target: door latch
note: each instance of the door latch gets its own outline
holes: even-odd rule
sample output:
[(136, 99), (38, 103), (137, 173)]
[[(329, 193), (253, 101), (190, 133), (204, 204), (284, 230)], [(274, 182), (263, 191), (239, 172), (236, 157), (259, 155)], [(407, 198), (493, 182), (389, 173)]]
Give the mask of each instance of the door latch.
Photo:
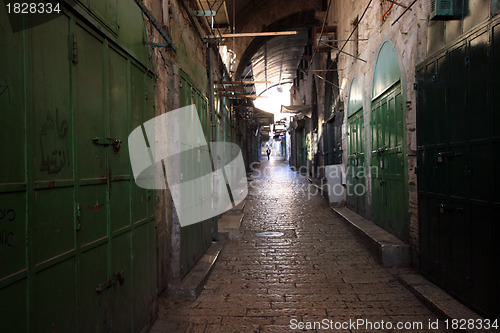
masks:
[(439, 206), (439, 212), (440, 214), (444, 214), (446, 211), (450, 211), (455, 210), (453, 211), (461, 212), (463, 211), (463, 207), (456, 205), (454, 205), (442, 203)]
[(117, 151), (119, 151), (121, 147), (121, 140), (117, 138), (103, 138), (95, 137), (91, 140), (97, 145), (102, 145), (107, 146), (111, 145)]
[(124, 273), (122, 270), (115, 272), (111, 278), (101, 283), (99, 283), (97, 288), (96, 289), (96, 293), (100, 293), (107, 289), (111, 288), (113, 285), (117, 283), (121, 286), (124, 284)]
[(451, 159), (455, 157), (459, 157), (463, 155), (463, 153), (459, 152), (439, 152), (437, 158), (438, 163), (442, 163), (449, 159)]
[(387, 149), (383, 147), (381, 147), (377, 149), (377, 153), (380, 157), (381, 153), (382, 153), (386, 151)]

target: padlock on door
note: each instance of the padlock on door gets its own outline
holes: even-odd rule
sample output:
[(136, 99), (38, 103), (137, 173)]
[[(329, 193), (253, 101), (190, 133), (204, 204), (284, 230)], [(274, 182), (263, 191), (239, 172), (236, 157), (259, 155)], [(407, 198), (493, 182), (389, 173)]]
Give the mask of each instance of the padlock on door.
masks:
[(444, 157), (442, 153), (438, 153), (437, 160), (438, 163), (443, 163), (444, 161)]

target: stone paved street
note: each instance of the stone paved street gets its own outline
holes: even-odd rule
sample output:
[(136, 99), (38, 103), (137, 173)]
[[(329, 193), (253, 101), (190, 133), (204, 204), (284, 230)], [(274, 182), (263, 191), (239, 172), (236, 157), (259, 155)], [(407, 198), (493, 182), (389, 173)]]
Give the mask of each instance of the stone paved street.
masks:
[[(379, 266), (364, 247), (329, 207), (326, 200), (318, 195), (314, 195), (315, 190), (306, 179), (293, 172), (280, 160), (263, 161), (262, 167), (253, 174), (241, 229), (240, 241), (227, 241), (215, 265), (204, 290), (196, 301), (172, 302), (160, 297), (159, 318), (151, 332), (289, 332), (292, 319), (306, 323), (325, 319), (332, 320), (332, 325), (350, 320), (365, 319), (375, 325), (381, 322), (404, 323), (422, 322), (424, 329), (392, 330), (361, 327), (357, 330), (350, 328), (332, 330), (340, 332), (438, 332), (427, 328), (429, 320), (434, 321), (438, 318), (398, 282), (388, 270)], [(266, 231), (280, 232), (274, 237), (264, 237), (257, 234)]]

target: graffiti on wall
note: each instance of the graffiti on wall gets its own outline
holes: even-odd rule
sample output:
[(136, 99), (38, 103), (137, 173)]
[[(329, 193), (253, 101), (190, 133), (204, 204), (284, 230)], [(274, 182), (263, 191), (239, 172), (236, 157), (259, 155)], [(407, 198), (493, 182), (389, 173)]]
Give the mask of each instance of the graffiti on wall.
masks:
[(4, 95), (5, 93), (5, 97), (6, 95), (10, 104), (11, 99), (10, 95), (10, 91), (9, 86), (7, 80), (6, 80), (2, 83), (0, 83), (0, 96)]
[[(13, 247), (13, 242), (14, 234), (12, 231), (0, 229), (0, 247)], [(6, 221), (11, 222), (15, 220), (16, 218), (16, 214), (15, 210), (11, 209), (0, 209), (0, 223)]]
[(60, 120), (58, 109), (56, 109), (55, 116), (55, 120), (49, 113), (45, 121), (42, 125), (39, 137), (41, 153), (40, 171), (45, 171), (51, 174), (57, 174), (65, 167), (70, 165), (69, 149), (66, 148), (66, 140), (68, 133), (68, 124), (66, 120)]

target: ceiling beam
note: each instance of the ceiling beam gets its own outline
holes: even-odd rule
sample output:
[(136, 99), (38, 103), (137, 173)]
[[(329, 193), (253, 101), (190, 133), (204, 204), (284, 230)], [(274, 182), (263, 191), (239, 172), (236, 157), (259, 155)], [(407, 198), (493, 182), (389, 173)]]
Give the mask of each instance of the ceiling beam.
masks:
[(234, 85), (247, 84), (264, 83), (271, 83), (271, 81), (219, 81), (215, 83), (230, 85)]
[(234, 92), (243, 92), (246, 90), (242, 87), (237, 86), (233, 86), (231, 87), (220, 88), (216, 89), (219, 91)]
[(227, 94), (219, 94), (224, 97), (235, 98), (267, 98), (267, 96), (248, 95)]
[(209, 39), (212, 38), (222, 38), (243, 37), (254, 37), (273, 36), (292, 35), (296, 35), (298, 31), (276, 31), (274, 32), (259, 32), (237, 33), (230, 33), (224, 34), (224, 33), (217, 36), (215, 35), (208, 35), (205, 37)]

